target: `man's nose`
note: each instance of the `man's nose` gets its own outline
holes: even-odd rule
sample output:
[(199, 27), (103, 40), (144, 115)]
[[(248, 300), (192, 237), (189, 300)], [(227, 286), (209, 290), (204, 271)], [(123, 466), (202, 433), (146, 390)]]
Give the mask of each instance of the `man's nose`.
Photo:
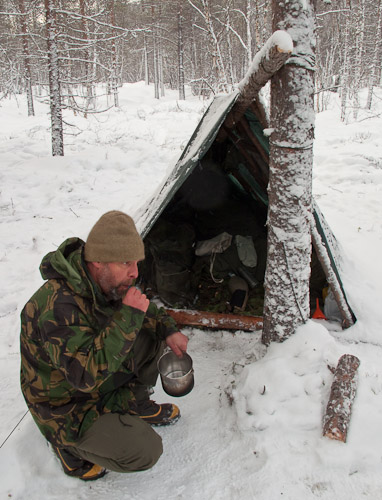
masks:
[(129, 277), (133, 279), (136, 279), (138, 276), (138, 263), (136, 262), (132, 262), (129, 271)]

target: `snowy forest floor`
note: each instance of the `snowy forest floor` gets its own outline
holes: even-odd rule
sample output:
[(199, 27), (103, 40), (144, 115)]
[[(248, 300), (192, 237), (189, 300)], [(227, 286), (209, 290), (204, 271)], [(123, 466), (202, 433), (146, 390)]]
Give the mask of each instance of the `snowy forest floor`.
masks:
[[(343, 251), (342, 275), (348, 298), (359, 321), (344, 333), (335, 325), (310, 320), (289, 341), (264, 349), (258, 333), (184, 330), (190, 337), (189, 352), (194, 360), (195, 388), (189, 395), (176, 400), (166, 396), (158, 383), (154, 397), (159, 402), (170, 399), (180, 405), (182, 417), (176, 425), (158, 430), (164, 441), (164, 453), (157, 465), (149, 471), (125, 475), (110, 473), (96, 483), (85, 483), (66, 477), (28, 413), (0, 450), (0, 498), (27, 499), (119, 499), (213, 500), (334, 499), (382, 498), (382, 306), (382, 135), (382, 92), (378, 92), (372, 112), (361, 112), (356, 122), (349, 117), (349, 124), (340, 123), (337, 96), (333, 95), (328, 110), (317, 115), (313, 190), (316, 198)], [(65, 120), (71, 124), (63, 158), (50, 157), (50, 127), (47, 104), (36, 103), (36, 116), (28, 118), (23, 97), (1, 101), (0, 138), (0, 227), (1, 231), (0, 270), (2, 285), (0, 293), (0, 444), (5, 440), (27, 409), (19, 389), (19, 314), (24, 304), (41, 283), (38, 267), (42, 257), (71, 235), (85, 239), (91, 226), (106, 210), (119, 209), (134, 215), (149, 198), (180, 155), (207, 104), (191, 97), (180, 103), (175, 93), (168, 92), (166, 98), (155, 101), (152, 88), (139, 83), (123, 86), (120, 97), (121, 108), (85, 119), (66, 111)], [(322, 421), (333, 377), (330, 369), (344, 352), (360, 357), (359, 381), (347, 443), (334, 442), (322, 437)]]

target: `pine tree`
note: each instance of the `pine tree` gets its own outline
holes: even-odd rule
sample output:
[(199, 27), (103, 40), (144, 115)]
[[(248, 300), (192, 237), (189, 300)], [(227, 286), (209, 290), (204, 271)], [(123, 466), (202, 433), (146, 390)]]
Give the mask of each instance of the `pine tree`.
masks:
[(273, 31), (280, 29), (287, 31), (293, 39), (294, 49), (292, 56), (281, 70), (273, 76), (271, 87), (271, 126), (274, 130), (270, 139), (270, 176), (268, 188), (269, 201), (268, 216), (268, 250), (265, 280), (264, 327), (262, 339), (265, 344), (275, 341), (282, 341), (294, 333), (297, 326), (305, 322), (309, 316), (309, 289), (311, 246), (311, 237), (309, 223), (312, 199), (312, 175), (314, 120), (314, 74), (315, 58), (314, 13), (313, 0), (306, 0), (304, 4), (299, 0), (291, 0), (284, 2), (273, 0)]

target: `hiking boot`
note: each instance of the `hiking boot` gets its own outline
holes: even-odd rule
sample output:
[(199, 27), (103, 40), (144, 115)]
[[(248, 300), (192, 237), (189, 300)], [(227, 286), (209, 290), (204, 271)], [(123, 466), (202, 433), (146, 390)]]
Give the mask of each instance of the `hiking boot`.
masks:
[(68, 449), (63, 448), (59, 448), (52, 446), (53, 450), (60, 461), (65, 474), (72, 477), (76, 477), (82, 480), (86, 481), (90, 481), (95, 480), (102, 477), (106, 474), (106, 469), (98, 465), (76, 457), (70, 453)]
[(132, 409), (137, 413), (140, 418), (146, 422), (151, 425), (158, 426), (162, 426), (174, 424), (180, 417), (180, 410), (176, 405), (168, 403), (163, 404), (159, 404), (149, 399), (143, 401), (137, 402), (133, 402)]

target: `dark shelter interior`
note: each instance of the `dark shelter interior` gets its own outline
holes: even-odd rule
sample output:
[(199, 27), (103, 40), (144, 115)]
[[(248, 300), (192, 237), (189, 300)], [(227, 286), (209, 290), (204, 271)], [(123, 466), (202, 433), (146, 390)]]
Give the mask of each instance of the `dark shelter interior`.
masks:
[[(158, 296), (168, 306), (175, 308), (188, 308), (204, 311), (225, 312), (256, 316), (261, 316), (263, 311), (264, 293), (263, 283), (266, 263), (267, 241), (267, 221), (268, 143), (254, 109), (249, 109), (236, 127), (228, 129), (223, 127), (206, 152), (187, 177), (179, 186), (155, 223), (145, 237), (146, 258), (140, 267), (141, 284), (149, 296)], [(311, 309), (313, 314), (318, 297), (322, 305), (322, 292), (326, 284), (326, 278), (313, 249), (311, 264)]]

